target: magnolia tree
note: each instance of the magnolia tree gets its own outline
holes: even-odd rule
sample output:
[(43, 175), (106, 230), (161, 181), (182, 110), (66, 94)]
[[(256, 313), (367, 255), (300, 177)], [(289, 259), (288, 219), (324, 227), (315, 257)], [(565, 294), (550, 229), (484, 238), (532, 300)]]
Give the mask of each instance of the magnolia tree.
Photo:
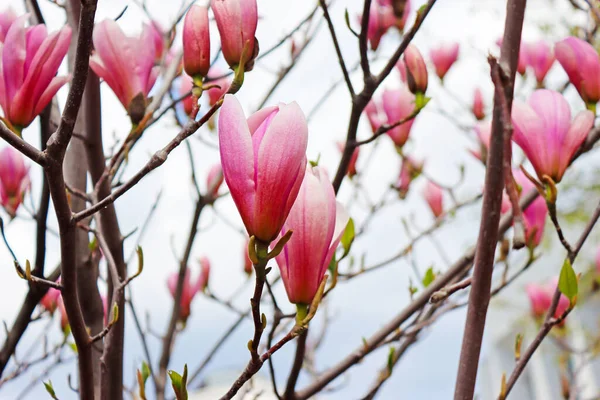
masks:
[[(4, 287), (23, 285), (18, 296), (8, 289), (2, 296), (7, 319), (0, 352), (0, 389), (40, 398), (43, 388), (52, 399), (189, 399), (227, 347), (236, 349), (227, 362), (237, 375), (203, 398), (273, 398), (294, 400), (335, 397), (346, 376), (364, 360), (374, 360), (352, 387), (361, 390), (337, 398), (375, 398), (395, 374), (408, 350), (454, 310), (467, 312), (459, 356), (446, 371), (456, 377), (454, 399), (473, 399), (478, 378), (478, 369), (489, 302), (510, 286), (532, 306), (524, 311), (538, 324), (536, 336), (517, 335), (512, 368), (499, 377), (498, 399), (507, 398), (542, 342), (552, 339), (567, 353), (584, 354), (591, 363), (599, 336), (596, 331), (583, 349), (568, 345), (569, 314), (594, 296), (599, 274), (578, 256), (600, 216), (595, 191), (580, 178), (600, 133), (593, 125), (600, 94), (600, 58), (595, 47), (600, 8), (588, 1), (563, 1), (564, 20), (533, 28), (540, 40), (521, 41), (527, 0), (506, 0), (501, 36), (467, 58), (468, 44), (423, 39), (420, 31), (437, 32), (428, 17), (441, 5), (408, 0), (318, 1), (282, 32), (260, 28), (278, 17), (265, 2), (254, 0), (219, 0), (191, 2), (133, 3), (105, 19), (104, 0), (28, 1), (0, 12), (0, 136), (5, 143), (0, 153), (0, 201), (5, 213), (0, 225), (5, 247)], [(414, 140), (428, 120), (442, 121), (430, 129), (453, 130), (470, 142), (460, 166), (446, 165), (459, 178), (450, 183), (427, 170), (433, 160), (415, 150)], [(375, 326), (362, 327), (353, 319), (359, 339), (316, 362), (323, 338), (337, 324), (330, 312), (355, 314), (334, 299), (347, 288), (380, 318)], [(166, 178), (180, 182), (169, 207), (147, 184), (171, 163), (187, 166)], [(366, 299), (377, 294), (351, 286), (373, 275), (385, 289), (385, 280), (396, 280), (389, 295), (403, 302), (369, 303)], [(310, 76), (293, 74), (304, 61), (336, 78), (327, 85), (309, 86)], [(476, 218), (480, 234), (438, 242), (435, 235), (446, 227), (456, 231)], [(472, 62), (483, 66), (474, 89), (451, 85)], [(415, 255), (415, 249), (428, 238), (442, 263), (429, 266)], [(329, 103), (342, 110), (326, 117), (341, 135), (312, 123), (313, 116)], [(564, 398), (579, 398), (578, 373), (565, 374), (562, 384)], [(542, 259), (548, 273), (526, 284), (519, 277)], [(138, 206), (150, 209), (146, 218), (132, 225), (127, 218)], [(258, 393), (248, 395), (257, 376), (270, 377), (270, 383)], [(570, 210), (561, 209), (561, 198), (575, 190), (579, 195)], [(136, 285), (148, 274), (161, 277), (134, 296)], [(273, 71), (271, 55), (278, 55), (285, 64), (267, 80), (264, 71)], [(403, 219), (387, 210), (408, 209), (418, 203), (412, 218)], [(393, 273), (399, 265), (414, 266), (402, 281)], [(404, 238), (383, 239), (397, 225), (405, 229)], [(233, 267), (222, 262), (230, 252), (240, 261)], [(165, 224), (151, 225), (156, 212), (163, 212)], [(172, 240), (147, 241), (167, 231)], [(327, 152), (322, 143), (338, 146), (339, 154)], [(163, 12), (173, 17), (167, 26), (157, 15)], [(327, 50), (311, 54), (315, 41)], [(121, 195), (138, 193), (134, 204)], [(380, 179), (391, 169), (396, 180)], [(212, 237), (196, 240), (206, 230)], [(392, 157), (379, 157), (382, 148)]]

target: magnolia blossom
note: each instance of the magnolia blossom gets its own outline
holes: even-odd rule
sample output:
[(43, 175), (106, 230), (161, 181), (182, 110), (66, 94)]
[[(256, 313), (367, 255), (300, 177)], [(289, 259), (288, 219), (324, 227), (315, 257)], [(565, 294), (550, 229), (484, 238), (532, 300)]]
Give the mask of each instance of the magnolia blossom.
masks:
[[(347, 175), (351, 178), (357, 174), (356, 164), (359, 154), (359, 147), (357, 146), (354, 150), (351, 157), (349, 164), (348, 163)], [(336, 144), (339, 151), (343, 153), (345, 147), (345, 143), (341, 142), (337, 142)]]
[(183, 31), (183, 55), (184, 69), (188, 75), (194, 78), (201, 79), (206, 76), (210, 67), (210, 44), (209, 27), (208, 8), (196, 5), (193, 5), (188, 11), (185, 17)]
[(364, 111), (367, 117), (373, 133), (375, 133), (379, 128), (379, 127), (385, 123), (386, 116), (383, 112), (381, 105), (374, 100), (376, 99), (371, 99), (367, 104)]
[(407, 78), (406, 65), (403, 59), (401, 57), (395, 65), (395, 67), (398, 71), (402, 82), (405, 83), (407, 82)]
[(533, 69), (538, 85), (542, 85), (546, 75), (552, 66), (555, 60), (554, 54), (552, 49), (548, 43), (542, 40), (536, 42), (523, 44), (523, 56), (525, 60), (525, 63)]
[(297, 198), (287, 219), (281, 230), (281, 236), (290, 230), (294, 232), (282, 251), (276, 258), (290, 303), (309, 305), (312, 301), (335, 252), (348, 221), (349, 217), (342, 205), (336, 202), (334, 191), (325, 169), (318, 167), (307, 167), (305, 176)]
[(399, 193), (400, 198), (404, 199), (408, 192), (411, 184), (413, 180), (417, 178), (421, 174), (424, 164), (424, 162), (420, 160), (416, 160), (411, 157), (407, 156), (403, 158), (398, 179), (396, 186)]
[(594, 114), (588, 110), (582, 111), (571, 121), (571, 113), (568, 103), (560, 93), (543, 89), (534, 92), (526, 103), (517, 100), (513, 103), (512, 118), (514, 129), (513, 140), (522, 149), (534, 168), (541, 181), (545, 175), (559, 183), (573, 156), (584, 141), (593, 124)]
[(401, 31), (403, 31), (406, 25), (407, 20), (411, 10), (411, 0), (394, 0), (396, 1), (388, 0), (378, 0), (379, 5), (386, 7), (391, 7), (393, 14), (395, 18), (395, 24), (397, 28)]
[(10, 7), (0, 12), (0, 42), (4, 42), (7, 33), (9, 29), (12, 24), (18, 17), (12, 8)]
[[(523, 216), (525, 232), (525, 237), (527, 245), (531, 247), (535, 247), (539, 245), (542, 239), (548, 212), (546, 201), (543, 197), (539, 196), (523, 211)], [(519, 168), (513, 171), (513, 176), (520, 189), (519, 197), (535, 189), (534, 185)], [(504, 213), (510, 211), (512, 206), (507, 194), (505, 192), (503, 195), (501, 212)]]
[(139, 37), (126, 36), (115, 21), (108, 19), (96, 24), (93, 34), (93, 40), (95, 51), (90, 60), (90, 66), (94, 72), (106, 82), (126, 109), (133, 123), (138, 124), (143, 117), (147, 103), (147, 97), (155, 82), (159, 71), (154, 65), (156, 54), (154, 35), (149, 25), (145, 25)]
[[(387, 117), (387, 124), (392, 125), (409, 117), (415, 111), (415, 97), (404, 85), (395, 90), (386, 90), (383, 94), (383, 109)], [(408, 139), (415, 118), (413, 118), (387, 131), (388, 136), (391, 138), (397, 147), (402, 147)]]
[[(396, 20), (393, 9), (390, 5), (379, 4), (377, 1), (372, 1), (370, 8), (367, 35), (371, 49), (376, 51), (379, 46), (381, 39), (394, 24), (395, 24)], [(363, 17), (359, 15), (358, 18), (358, 22), (361, 23)]]
[(40, 301), (40, 304), (45, 310), (51, 314), (56, 310), (58, 306), (58, 302), (61, 295), (60, 289), (49, 288), (47, 292)]
[(556, 58), (567, 74), (570, 81), (575, 87), (584, 101), (589, 104), (596, 104), (600, 99), (600, 58), (595, 48), (584, 40), (574, 37), (569, 37), (555, 44), (555, 54)]
[(416, 46), (409, 44), (404, 53), (404, 60), (406, 67), (408, 87), (412, 93), (425, 93), (428, 85), (428, 74), (425, 62), (420, 52)]
[(220, 187), (224, 180), (222, 168), (220, 163), (217, 163), (212, 166), (207, 175), (206, 180), (207, 195), (214, 199), (218, 197), (218, 192)]
[(61, 63), (68, 50), (71, 38), (71, 30), (67, 25), (59, 31), (48, 35), (46, 25), (36, 25), (28, 28), (24, 27), (28, 15), (24, 15), (13, 22), (8, 30), (4, 39), (4, 43), (0, 43), (0, 104), (4, 112), (4, 117), (19, 131), (23, 128), (29, 126), (36, 116), (40, 114), (61, 87), (68, 81), (70, 77), (57, 77), (56, 74)]
[(29, 169), (25, 166), (24, 158), (19, 152), (11, 147), (5, 147), (0, 153), (0, 203), (11, 217), (15, 217), (18, 208), (23, 200), (25, 193), (30, 188)]
[[(192, 282), (189, 269), (186, 269), (180, 301), (180, 310), (179, 319), (185, 324), (191, 313), (191, 304), (197, 293), (204, 290), (208, 285), (210, 270), (210, 261), (205, 257), (200, 258), (200, 272), (196, 281)], [(178, 271), (170, 275), (167, 281), (167, 287), (172, 297), (175, 297), (179, 275)]]
[(485, 117), (485, 106), (483, 98), (483, 95), (480, 89), (481, 88), (476, 88), (474, 92), (473, 102), (472, 106), (472, 110), (473, 114), (477, 120), (483, 120)]
[(278, 235), (287, 217), (299, 191), (305, 171), (308, 128), (304, 114), (297, 103), (283, 104), (262, 109), (251, 116), (247, 120), (239, 102), (233, 95), (227, 94), (219, 116), (219, 135), (221, 162), (225, 179), (249, 235), (254, 236), (267, 244)]
[(470, 151), (473, 156), (480, 160), (485, 165), (487, 161), (487, 156), (490, 144), (491, 136), (491, 121), (486, 122), (481, 122), (474, 126), (474, 131), (475, 131), (479, 146), (479, 149)]
[(423, 190), (423, 196), (427, 203), (431, 211), (435, 218), (439, 217), (444, 213), (443, 204), (443, 191), (438, 185), (431, 181), (428, 181), (427, 184)]
[(448, 71), (458, 58), (459, 52), (459, 43), (453, 43), (446, 45), (440, 46), (431, 50), (430, 55), (431, 60), (434, 65), (437, 75), (442, 81)]
[[(530, 301), (531, 309), (533, 316), (537, 318), (544, 317), (547, 312), (550, 308), (555, 291), (558, 284), (558, 278), (554, 278), (549, 282), (542, 284), (531, 283), (526, 286), (526, 292)], [(567, 297), (562, 294), (561, 293), (558, 305), (553, 317), (558, 318), (569, 308), (570, 303)]]
[(220, 35), (221, 39), (221, 47), (223, 55), (230, 67), (235, 68), (240, 64), (245, 64), (244, 71), (250, 71), (253, 66), (253, 62), (258, 53), (258, 43), (255, 37), (258, 17), (256, 0), (212, 0), (211, 5)]

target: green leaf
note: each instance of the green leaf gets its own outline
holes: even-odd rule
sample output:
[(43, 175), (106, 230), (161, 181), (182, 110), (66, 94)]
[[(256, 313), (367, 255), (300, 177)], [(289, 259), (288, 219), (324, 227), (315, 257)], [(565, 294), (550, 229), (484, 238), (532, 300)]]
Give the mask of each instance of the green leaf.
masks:
[(355, 227), (354, 222), (352, 218), (350, 218), (347, 224), (343, 234), (341, 238), (341, 243), (343, 247), (344, 251), (344, 255), (348, 253), (354, 240), (355, 236)]
[(427, 287), (435, 280), (436, 276), (436, 275), (433, 270), (433, 266), (431, 267), (429, 267), (426, 272), (422, 279), (422, 283), (424, 287)]
[(336, 262), (337, 262), (336, 259), (335, 253), (332, 258), (328, 267), (329, 272), (332, 274), (335, 272)]
[(172, 386), (174, 390), (175, 394), (177, 400), (188, 400), (187, 386), (187, 365), (185, 363), (184, 368), (183, 376), (172, 370), (167, 371), (170, 379), (171, 379)]
[(387, 362), (387, 366), (388, 372), (391, 376), (394, 365), (395, 346), (394, 348), (392, 345), (389, 349), (388, 357)]
[(49, 382), (43, 382), (44, 385), (46, 390), (51, 397), (51, 398), (55, 400), (59, 400), (55, 393), (51, 380), (47, 381)]
[(144, 384), (145, 383), (150, 375), (150, 370), (148, 365), (145, 361), (144, 363), (143, 361), (141, 371)]
[(572, 306), (576, 301), (578, 290), (578, 283), (576, 274), (572, 267), (570, 260), (567, 258), (565, 261), (561, 270), (558, 285), (558, 287), (561, 293), (565, 295), (570, 301)]

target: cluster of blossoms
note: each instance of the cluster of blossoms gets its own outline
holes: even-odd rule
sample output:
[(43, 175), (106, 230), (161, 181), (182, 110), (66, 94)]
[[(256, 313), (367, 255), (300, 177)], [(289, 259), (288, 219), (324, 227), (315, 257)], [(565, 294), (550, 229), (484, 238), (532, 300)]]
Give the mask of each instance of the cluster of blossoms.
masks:
[[(370, 46), (372, 50), (377, 50), (382, 38), (391, 28), (396, 27), (401, 33), (404, 29), (411, 9), (411, 1), (409, 0), (402, 2), (387, 0), (377, 0), (371, 2), (368, 25), (367, 36)], [(360, 24), (363, 16), (359, 15), (357, 19)]]

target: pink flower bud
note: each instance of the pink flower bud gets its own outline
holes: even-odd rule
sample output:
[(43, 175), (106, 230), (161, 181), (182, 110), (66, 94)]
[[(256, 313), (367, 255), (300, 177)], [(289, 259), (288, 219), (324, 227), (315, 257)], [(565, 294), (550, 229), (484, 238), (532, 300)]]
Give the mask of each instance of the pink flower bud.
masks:
[(281, 231), (281, 235), (290, 230), (294, 232), (282, 251), (276, 258), (290, 303), (309, 305), (314, 297), (338, 245), (349, 219), (348, 215), (342, 205), (336, 202), (334, 191), (325, 169), (318, 167), (306, 167), (306, 173), (296, 201)]
[(428, 75), (425, 62), (419, 50), (414, 45), (409, 44), (404, 53), (404, 61), (406, 66), (408, 87), (413, 94), (426, 92), (428, 84)]
[(438, 185), (431, 181), (428, 181), (423, 191), (423, 195), (429, 207), (435, 218), (439, 218), (444, 212), (443, 205), (443, 191)]
[(199, 259), (200, 267), (200, 274), (196, 285), (199, 291), (203, 291), (207, 289), (209, 281), (210, 273), (211, 266), (210, 261), (205, 255)]
[[(377, 50), (382, 37), (395, 23), (395, 18), (393, 10), (390, 5), (383, 5), (376, 2), (372, 2), (370, 8), (367, 35), (367, 40), (368, 38), (372, 50)], [(357, 19), (360, 25), (362, 21), (362, 15), (359, 15)]]
[(396, 186), (399, 193), (400, 198), (404, 199), (408, 193), (411, 184), (413, 180), (417, 178), (421, 174), (424, 164), (424, 162), (420, 160), (416, 160), (411, 157), (407, 156), (403, 158), (398, 179)]
[(193, 77), (205, 77), (210, 67), (210, 43), (209, 28), (208, 9), (197, 5), (193, 5), (186, 14), (183, 29), (183, 55), (184, 69), (189, 76)]
[(512, 118), (514, 129), (513, 140), (522, 149), (534, 168), (540, 180), (545, 174), (557, 183), (560, 181), (573, 156), (586, 138), (593, 124), (594, 114), (588, 110), (582, 111), (571, 122), (571, 113), (568, 103), (560, 93), (543, 89), (535, 91), (529, 98), (528, 104), (517, 100), (513, 103)]
[(4, 42), (7, 33), (9, 29), (12, 24), (18, 17), (12, 8), (9, 7), (0, 13), (0, 42)]
[(372, 98), (367, 104), (364, 110), (365, 114), (366, 114), (370, 124), (373, 133), (375, 133), (378, 129), (384, 122), (385, 116), (382, 111), (380, 105)]
[(153, 38), (155, 51), (155, 63), (159, 64), (162, 60), (164, 54), (165, 48), (165, 41), (166, 35), (164, 31), (160, 25), (157, 21), (150, 21), (150, 24), (148, 26)]
[(62, 61), (67, 52), (71, 38), (71, 31), (69, 27), (64, 27), (59, 31), (48, 35), (45, 25), (37, 25), (25, 29), (26, 14), (13, 22), (7, 32), (3, 45), (0, 50), (1, 57), (0, 70), (0, 102), (6, 119), (18, 130), (28, 126), (42, 111), (48, 104), (56, 93), (70, 78), (60, 77), (55, 76)]
[[(391, 125), (403, 120), (410, 116), (414, 112), (415, 106), (415, 97), (404, 85), (395, 90), (386, 90), (383, 94), (383, 109), (387, 117), (387, 124)], [(387, 131), (387, 134), (392, 140), (397, 147), (402, 147), (408, 139), (414, 120), (414, 118)]]
[(552, 293), (549, 292), (546, 287), (535, 283), (531, 283), (526, 286), (526, 292), (530, 302), (531, 307), (531, 311), (534, 317), (539, 318), (544, 316), (551, 305), (552, 299)]
[(214, 199), (218, 197), (218, 192), (220, 187), (224, 180), (222, 168), (220, 163), (216, 163), (218, 164), (213, 165), (209, 171), (207, 175), (206, 181), (207, 195)]
[(533, 69), (538, 85), (542, 85), (546, 75), (552, 66), (555, 60), (552, 48), (544, 41), (539, 41), (532, 43), (526, 43), (522, 46), (525, 63)]
[(401, 81), (405, 83), (407, 82), (407, 74), (406, 67), (405, 63), (403, 59), (399, 59), (395, 66), (398, 71), (399, 72)]
[(212, 0), (211, 5), (221, 38), (221, 46), (223, 55), (230, 67), (234, 68), (241, 64), (245, 64), (245, 71), (250, 71), (253, 66), (253, 61), (258, 53), (258, 43), (255, 37), (258, 17), (256, 0)]
[(431, 60), (434, 65), (437, 75), (442, 81), (448, 71), (458, 58), (459, 52), (459, 43), (452, 43), (452, 44), (441, 46), (431, 50), (430, 55)]
[(253, 264), (249, 257), (248, 252), (249, 242), (250, 241), (246, 240), (245, 245), (243, 249), (244, 267), (244, 271), (248, 277), (249, 276), (251, 275), (253, 271)]
[(210, 70), (208, 77), (210, 80), (209, 85), (215, 85), (207, 90), (208, 94), (209, 104), (212, 107), (228, 91), (231, 84), (230, 80), (226, 77), (221, 77), (225, 75), (225, 72), (217, 68), (214, 68)]
[(47, 292), (41, 300), (40, 304), (45, 310), (51, 314), (56, 310), (58, 306), (58, 302), (61, 295), (60, 289), (49, 288)]
[[(347, 175), (351, 178), (357, 174), (356, 164), (359, 154), (359, 147), (356, 147), (354, 150), (349, 163), (347, 171)], [(345, 146), (346, 145), (342, 142), (337, 142), (336, 144), (339, 151), (343, 153)]]
[[(540, 196), (539, 195), (523, 212), (525, 235), (527, 245), (533, 248), (539, 245), (543, 236), (548, 211), (545, 199)], [(520, 169), (515, 169), (513, 172), (513, 176), (517, 184), (521, 189), (520, 195), (523, 195), (531, 191), (535, 188), (534, 184), (530, 181)]]
[(253, 235), (259, 240), (269, 244), (278, 234), (290, 211), (298, 193), (305, 171), (308, 127), (304, 114), (296, 102), (262, 109), (246, 120), (244, 113), (238, 100), (228, 93), (221, 108), (218, 124), (221, 161), (224, 177), (249, 235)]
[(481, 90), (478, 88), (476, 88), (474, 94), (472, 109), (473, 114), (477, 120), (483, 120), (485, 117), (485, 107)]
[[(207, 286), (210, 272), (210, 263), (206, 257), (202, 257), (200, 260), (200, 273), (195, 283), (192, 283), (189, 269), (186, 269), (182, 293), (180, 300), (180, 314), (179, 319), (185, 324), (191, 313), (191, 304), (194, 298), (199, 291), (203, 291)], [(167, 281), (167, 286), (172, 297), (175, 298), (179, 273), (174, 271), (169, 277)]]
[(567, 74), (570, 81), (575, 87), (584, 101), (589, 104), (596, 104), (600, 99), (600, 58), (594, 47), (585, 41), (575, 37), (569, 37), (555, 44), (555, 54), (557, 59)]
[(0, 153), (0, 203), (11, 217), (15, 217), (18, 208), (22, 202), (25, 192), (30, 188), (29, 170), (25, 165), (24, 158), (19, 152), (11, 147), (5, 147)]
[(97, 24), (94, 29), (93, 40), (95, 51), (90, 60), (90, 66), (95, 73), (106, 82), (126, 109), (133, 123), (136, 124), (140, 122), (144, 115), (147, 102), (147, 97), (157, 78), (159, 69), (154, 64), (156, 53), (152, 30), (149, 25), (145, 25), (139, 37), (132, 37), (126, 36), (115, 21), (108, 19)]
[(478, 159), (485, 165), (487, 161), (487, 156), (490, 144), (491, 134), (491, 121), (477, 123), (474, 128), (479, 145), (479, 149), (475, 150), (471, 150), (471, 154)]

